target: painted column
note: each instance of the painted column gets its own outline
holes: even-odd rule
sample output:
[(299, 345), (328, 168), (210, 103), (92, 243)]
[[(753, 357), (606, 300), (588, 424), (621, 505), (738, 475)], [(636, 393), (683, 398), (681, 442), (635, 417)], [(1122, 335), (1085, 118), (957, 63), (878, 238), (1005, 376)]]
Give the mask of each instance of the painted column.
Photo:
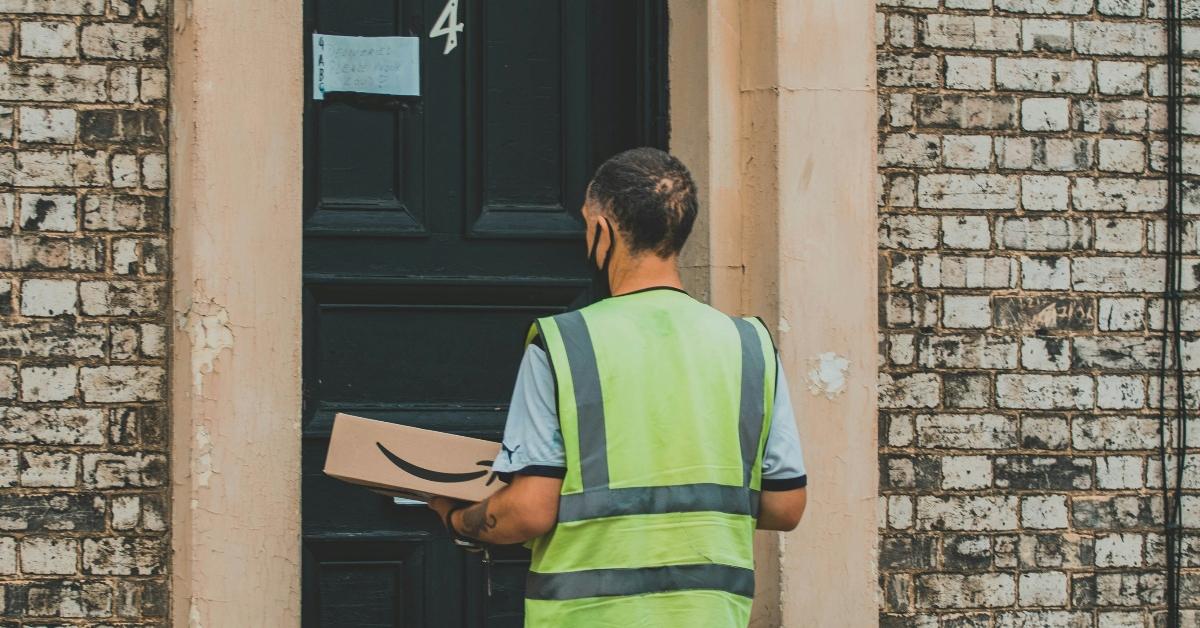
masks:
[(874, 34), (874, 1), (823, 2), (779, 0), (778, 19), (778, 245), (778, 336), (804, 442), (810, 478), (809, 512), (799, 529), (783, 536), (781, 551), (782, 626), (872, 626), (877, 624), (876, 573), (877, 418), (876, 381), (877, 342), (876, 253), (876, 112)]
[(171, 367), (173, 512), (172, 625), (195, 628), (231, 626), (297, 626), (300, 619), (300, 414), (301, 230), (303, 64), (301, 3), (270, 0), (243, 3), (202, 0), (180, 0), (176, 3), (173, 47), (171, 145), (174, 331)]

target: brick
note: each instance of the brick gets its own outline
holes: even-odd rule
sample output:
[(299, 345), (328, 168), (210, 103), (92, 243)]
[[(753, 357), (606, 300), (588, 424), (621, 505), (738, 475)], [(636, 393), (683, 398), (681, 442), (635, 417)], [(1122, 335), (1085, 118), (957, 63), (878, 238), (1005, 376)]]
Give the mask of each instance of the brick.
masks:
[(1142, 457), (1138, 456), (1104, 456), (1096, 459), (1096, 479), (1097, 487), (1101, 489), (1139, 489), (1144, 487)]
[(76, 211), (76, 198), (72, 195), (56, 195), (22, 194), (21, 199), (19, 220), (24, 231), (48, 231), (71, 232), (75, 231), (78, 225)]
[(70, 22), (41, 22), (27, 21), (21, 23), (21, 56), (33, 58), (37, 57), (50, 58), (73, 57), (78, 56), (78, 44), (75, 24)]
[(1103, 375), (1097, 377), (1097, 406), (1102, 409), (1114, 410), (1127, 409), (1139, 409), (1144, 407), (1146, 394), (1143, 382), (1140, 376)]
[(1124, 56), (1162, 56), (1166, 50), (1166, 36), (1162, 24), (1092, 21), (1081, 21), (1074, 24), (1075, 50), (1082, 54)]
[(1101, 139), (1098, 144), (1099, 150), (1099, 166), (1101, 170), (1114, 172), (1131, 173), (1142, 173), (1146, 168), (1146, 148), (1143, 141), (1118, 139)]
[(1071, 365), (1071, 344), (1069, 338), (1051, 337), (1028, 337), (1021, 340), (1021, 364), (1024, 369), (1032, 371), (1067, 371)]
[(104, 65), (69, 65), (49, 63), (0, 63), (0, 100), (92, 103), (101, 102), (106, 98), (106, 83), (107, 75)]
[(1060, 98), (1028, 98), (1021, 103), (1022, 129), (1029, 131), (1060, 131), (1067, 130), (1069, 126), (1069, 100)]
[(1090, 409), (1094, 403), (1094, 382), (1090, 377), (1073, 375), (1048, 375), (1002, 374), (997, 376), (996, 386), (997, 404), (1003, 408), (1049, 409)]
[(1016, 19), (984, 16), (966, 16), (939, 14), (931, 14), (925, 17), (922, 32), (922, 40), (925, 45), (936, 48), (967, 49), (997, 51), (1017, 51), (1020, 47), (1020, 21)]
[(22, 142), (39, 143), (72, 144), (75, 140), (77, 113), (72, 109), (48, 109), (32, 107), (20, 107), (20, 115), (19, 136)]
[(1096, 70), (1098, 88), (1100, 93), (1108, 95), (1142, 95), (1146, 89), (1146, 67), (1143, 63), (1120, 61), (1098, 61)]
[(1120, 16), (1134, 17), (1142, 15), (1142, 2), (1139, 0), (1097, 0), (1097, 9), (1102, 15), (1111, 16)]
[[(1017, 266), (1011, 258), (1001, 257), (967, 257), (928, 255), (921, 258), (920, 274), (922, 287), (967, 288), (996, 288), (1015, 287), (1017, 283)], [(967, 302), (948, 295), (944, 300), (944, 312), (955, 311), (954, 317), (958, 315)], [(953, 328), (962, 325), (946, 323)]]
[(53, 14), (76, 15), (103, 15), (105, 5), (104, 0), (0, 0), (0, 13)]
[(1074, 209), (1082, 211), (1119, 211), (1136, 212), (1159, 211), (1165, 208), (1167, 191), (1165, 181), (1155, 180), (1120, 179), (1115, 178), (1101, 179), (1079, 178), (1074, 181), (1072, 192)]
[(994, 85), (992, 62), (990, 58), (982, 57), (946, 55), (945, 60), (945, 66), (944, 70), (946, 87), (950, 89), (979, 90), (991, 90)]
[(1090, 459), (1064, 456), (999, 456), (994, 462), (994, 474), (996, 488), (1046, 491), (1079, 490), (1092, 488), (1092, 465)]
[(1068, 177), (1060, 176), (1026, 175), (1021, 177), (1022, 197), (1022, 207), (1027, 210), (1040, 211), (1064, 211), (1068, 209), (1068, 193), (1071, 181)]
[(70, 399), (75, 396), (78, 368), (73, 366), (49, 367), (28, 366), (21, 369), (21, 397), (23, 401), (32, 402), (62, 401)]
[(164, 371), (161, 367), (153, 366), (101, 366), (80, 368), (80, 385), (84, 401), (103, 403), (159, 400), (163, 398), (165, 387)]
[(95, 495), (60, 493), (21, 495), (3, 492), (0, 496), (0, 530), (13, 530), (27, 532), (55, 531), (96, 532), (105, 530), (105, 501)]
[(48, 408), (28, 409), (9, 407), (2, 407), (0, 411), (4, 421), (0, 421), (0, 443), (29, 443), (59, 445), (95, 445), (103, 443), (103, 427), (105, 420), (105, 414), (103, 410), (91, 408)]
[(1070, 286), (1070, 263), (1069, 258), (1064, 256), (1044, 257), (1022, 256), (1020, 260), (1021, 276), (1021, 287), (1027, 290), (1068, 290)]
[(996, 60), (996, 84), (998, 89), (1003, 90), (1082, 94), (1088, 93), (1092, 87), (1091, 61), (1062, 61), (1054, 59), (1001, 57)]
[(1028, 449), (1063, 450), (1069, 446), (1071, 435), (1066, 418), (1055, 416), (1027, 416), (1021, 420), (1021, 446)]
[(936, 165), (940, 152), (940, 139), (934, 135), (892, 134), (885, 138), (881, 151), (881, 161), (884, 166), (930, 167)]
[(1143, 221), (1136, 219), (1106, 219), (1095, 221), (1095, 246), (1098, 251), (1115, 252), (1138, 252), (1142, 250), (1145, 242), (1144, 227)]
[(1144, 258), (1092, 257), (1077, 257), (1072, 260), (1072, 280), (1074, 290), (1104, 292), (1161, 292), (1163, 281), (1163, 264), (1161, 260)]
[(890, 248), (925, 249), (937, 247), (939, 222), (937, 217), (931, 216), (898, 215), (885, 217), (881, 220), (879, 238), (881, 247)]
[(1089, 13), (1092, 9), (1092, 0), (995, 0), (995, 8), (1005, 11), (1034, 14), (1071, 14), (1080, 15)]
[(24, 151), (17, 154), (13, 183), (19, 187), (71, 187), (102, 186), (108, 183), (107, 152), (89, 151)]
[(990, 487), (992, 482), (992, 473), (991, 460), (986, 456), (948, 456), (941, 459), (942, 488), (949, 490), (976, 490)]
[(1016, 529), (1018, 522), (1018, 499), (1014, 497), (972, 496), (920, 496), (917, 501), (917, 528), (923, 530), (958, 530), (981, 531), (1009, 530)]
[(1017, 439), (1017, 426), (1014, 420), (1006, 416), (991, 414), (940, 414), (936, 415), (919, 415), (916, 419), (917, 440), (921, 447), (963, 449), (1001, 449), (1015, 446)]
[(77, 484), (78, 460), (75, 454), (67, 452), (24, 452), (20, 482), (23, 487), (36, 488), (70, 488)]
[(1080, 417), (1072, 424), (1072, 441), (1074, 448), (1082, 450), (1148, 450), (1158, 447), (1158, 424), (1156, 419), (1132, 416), (1124, 417), (1100, 417)]
[(1065, 606), (1068, 601), (1068, 579), (1067, 574), (1060, 572), (1035, 572), (1033, 573), (1021, 573), (1019, 580), (1019, 605), (1024, 606), (1034, 606), (1038, 607), (1053, 606)]
[(104, 59), (149, 60), (162, 58), (165, 52), (161, 29), (155, 27), (118, 23), (86, 24), (81, 31), (81, 49), (85, 57)]
[(1101, 567), (1140, 567), (1143, 563), (1142, 551), (1144, 542), (1144, 538), (1141, 534), (1125, 533), (1098, 535), (1095, 542), (1096, 566)]
[(943, 245), (950, 248), (964, 249), (985, 250), (991, 247), (991, 239), (990, 224), (986, 217), (980, 216), (947, 216), (941, 218), (942, 236)]
[(989, 296), (948, 296), (943, 299), (943, 324), (949, 328), (988, 328), (991, 323), (991, 309)]
[(109, 101), (116, 103), (132, 103), (138, 101), (139, 79), (138, 68), (133, 66), (121, 66), (112, 68), (109, 73)]
[(1029, 51), (1066, 52), (1073, 48), (1072, 32), (1071, 23), (1060, 19), (1023, 19), (1022, 24), (1022, 50)]
[(103, 575), (151, 575), (163, 573), (168, 550), (161, 539), (149, 537), (114, 537), (101, 539), (85, 539), (83, 543), (83, 564), (85, 573)]
[(86, 486), (103, 489), (110, 488), (135, 488), (163, 486), (169, 480), (165, 457), (155, 454), (85, 453), (83, 457), (83, 478)]
[(895, 377), (882, 373), (879, 376), (879, 402), (881, 407), (890, 408), (927, 408), (936, 406), (940, 396), (940, 381), (935, 374), (921, 373)]
[(95, 145), (118, 143), (129, 146), (162, 147), (165, 141), (165, 117), (162, 111), (152, 110), (105, 109), (101, 110), (86, 110), (81, 113), (79, 119), (79, 133), (81, 141)]
[(98, 231), (150, 231), (162, 229), (165, 225), (166, 211), (163, 199), (158, 197), (119, 195), (99, 195), (84, 197), (84, 229)]
[(113, 601), (111, 587), (108, 583), (94, 582), (83, 583), (71, 581), (39, 581), (21, 586), (25, 589), (26, 611), (30, 616), (47, 617), (79, 618), (88, 617), (93, 618), (110, 616)]
[(145, 316), (157, 313), (166, 301), (165, 285), (157, 282), (110, 281), (86, 281), (80, 283), (79, 292), (84, 315), (103, 316)]
[(994, 97), (959, 95), (917, 94), (915, 101), (915, 107), (918, 124), (923, 127), (953, 129), (1004, 130), (1016, 129), (1018, 125), (1018, 102), (1015, 98), (1004, 96)]
[(918, 575), (916, 587), (917, 603), (919, 607), (937, 608), (970, 608), (983, 607), (987, 608), (1011, 606), (1015, 601), (1015, 586), (1014, 577), (1010, 574), (980, 574), (966, 575), (946, 574)]
[(973, 175), (947, 174), (933, 174), (920, 176), (918, 186), (919, 205), (924, 208), (941, 209), (1013, 209), (1017, 208), (1018, 190), (1018, 178), (1005, 176), (985, 174)]
[(33, 537), (27, 537), (22, 540), (20, 548), (21, 560), (21, 571), (26, 574), (41, 575), (69, 575), (77, 572), (78, 549), (78, 540), (67, 538)]
[(30, 279), (22, 282), (21, 305), (21, 314), (28, 316), (56, 316), (64, 314), (75, 314), (78, 297), (76, 283), (70, 280)]
[(1081, 529), (1102, 530), (1127, 530), (1143, 528), (1153, 528), (1158, 529), (1161, 525), (1161, 503), (1153, 501), (1149, 497), (1129, 496), (1122, 496), (1109, 497), (1087, 496), (1077, 497), (1072, 500), (1072, 521), (1074, 526)]
[(919, 342), (920, 365), (925, 368), (964, 368), (1011, 369), (1017, 367), (1017, 344), (1012, 338), (998, 337), (986, 335), (940, 335), (936, 336), (923, 336)]
[(1067, 500), (1064, 495), (1038, 495), (1021, 498), (1021, 524), (1027, 528), (1044, 530), (1049, 529), (1062, 529), (1068, 526), (1068, 511)]
[(895, 54), (879, 54), (877, 63), (878, 84), (886, 86), (913, 87), (937, 87), (940, 81), (939, 65), (937, 56), (928, 54), (901, 55)]
[(1079, 219), (1047, 218), (1006, 218), (1000, 220), (998, 227), (1003, 247), (1010, 249), (1036, 251), (1055, 251), (1078, 250), (1088, 248), (1092, 241), (1091, 225), (1085, 220)]

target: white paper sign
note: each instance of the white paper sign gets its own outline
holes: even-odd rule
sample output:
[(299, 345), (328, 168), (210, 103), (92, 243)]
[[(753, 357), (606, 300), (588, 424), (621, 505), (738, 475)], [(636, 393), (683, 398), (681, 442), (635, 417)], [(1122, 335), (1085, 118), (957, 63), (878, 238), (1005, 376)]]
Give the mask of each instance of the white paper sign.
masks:
[(420, 94), (419, 57), (419, 38), (398, 36), (372, 37), (339, 36), (313, 33), (313, 98), (321, 101), (328, 92), (353, 92), (405, 96), (416, 96)]

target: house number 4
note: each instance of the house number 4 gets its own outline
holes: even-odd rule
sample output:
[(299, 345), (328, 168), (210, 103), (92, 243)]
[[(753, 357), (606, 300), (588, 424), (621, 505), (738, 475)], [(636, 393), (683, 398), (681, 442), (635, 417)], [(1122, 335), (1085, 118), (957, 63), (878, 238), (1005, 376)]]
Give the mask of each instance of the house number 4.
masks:
[(463, 31), (464, 27), (458, 20), (458, 0), (448, 0), (429, 35), (430, 39), (442, 36), (446, 37), (443, 54), (447, 56), (457, 45), (459, 32)]

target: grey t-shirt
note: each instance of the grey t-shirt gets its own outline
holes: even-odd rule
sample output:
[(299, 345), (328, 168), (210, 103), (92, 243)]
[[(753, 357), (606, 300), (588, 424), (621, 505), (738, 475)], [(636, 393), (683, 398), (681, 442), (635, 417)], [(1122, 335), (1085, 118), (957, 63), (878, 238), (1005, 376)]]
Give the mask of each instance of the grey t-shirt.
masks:
[[(534, 343), (527, 347), (520, 365), (504, 432), (503, 448), (492, 467), (502, 478), (518, 473), (562, 478), (565, 474), (565, 456), (563, 440), (558, 421), (553, 375), (545, 352)], [(767, 438), (763, 461), (762, 489), (770, 491), (788, 490), (806, 486), (807, 480), (801, 447), (785, 375), (777, 358), (777, 383), (770, 431)]]

